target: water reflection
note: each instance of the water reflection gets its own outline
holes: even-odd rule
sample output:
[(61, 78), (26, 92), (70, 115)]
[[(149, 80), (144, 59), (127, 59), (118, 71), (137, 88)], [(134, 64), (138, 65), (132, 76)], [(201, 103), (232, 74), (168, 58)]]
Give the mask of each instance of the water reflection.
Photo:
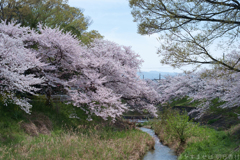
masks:
[(171, 149), (166, 146), (162, 145), (161, 142), (160, 142), (158, 137), (157, 137), (152, 129), (149, 129), (142, 127), (140, 129), (145, 132), (146, 132), (152, 136), (154, 138), (155, 142), (155, 150), (150, 151), (144, 156), (143, 160), (177, 160), (177, 157)]

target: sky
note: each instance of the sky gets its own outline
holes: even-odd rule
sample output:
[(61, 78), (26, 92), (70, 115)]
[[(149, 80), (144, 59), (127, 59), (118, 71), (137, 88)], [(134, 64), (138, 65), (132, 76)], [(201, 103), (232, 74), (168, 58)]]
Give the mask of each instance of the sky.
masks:
[(172, 67), (165, 65), (160, 64), (160, 57), (156, 54), (158, 46), (160, 46), (160, 42), (157, 41), (158, 34), (154, 34), (150, 36), (145, 35), (145, 36), (141, 35), (137, 33), (137, 23), (133, 22), (133, 18), (131, 14), (131, 9), (129, 6), (128, 0), (68, 0), (68, 4), (73, 7), (76, 7), (84, 10), (84, 15), (90, 17), (93, 22), (90, 26), (88, 30), (97, 30), (100, 34), (104, 36), (104, 39), (115, 42), (121, 45), (131, 46), (134, 51), (139, 54), (144, 61), (143, 65), (141, 67), (141, 71), (149, 71), (172, 72), (182, 72), (182, 70), (177, 69), (173, 69)]

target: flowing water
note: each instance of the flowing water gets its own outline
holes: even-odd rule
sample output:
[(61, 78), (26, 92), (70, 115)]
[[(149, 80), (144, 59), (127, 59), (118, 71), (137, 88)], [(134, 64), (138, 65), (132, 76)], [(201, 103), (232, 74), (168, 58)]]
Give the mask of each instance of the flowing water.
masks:
[(173, 149), (172, 151), (169, 147), (162, 145), (158, 137), (157, 137), (152, 129), (148, 129), (148, 128), (141, 127), (140, 129), (145, 132), (146, 132), (151, 135), (154, 139), (155, 141), (155, 150), (148, 151), (146, 155), (144, 156), (143, 160), (177, 160), (177, 156), (174, 154)]

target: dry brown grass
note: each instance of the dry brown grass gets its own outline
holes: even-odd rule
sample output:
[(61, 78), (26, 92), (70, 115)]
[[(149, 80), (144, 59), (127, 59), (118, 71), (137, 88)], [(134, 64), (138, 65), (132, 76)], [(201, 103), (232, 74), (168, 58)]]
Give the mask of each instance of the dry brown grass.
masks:
[[(24, 141), (17, 145), (11, 148), (6, 148), (2, 147), (0, 150), (3, 154), (0, 154), (0, 158), (5, 159), (35, 159), (45, 159), (49, 160), (62, 159), (80, 159), (87, 160), (102, 159), (106, 160), (115, 159), (128, 159), (135, 160), (140, 159), (140, 157), (144, 155), (146, 151), (154, 147), (154, 141), (151, 136), (138, 130), (133, 130), (125, 132), (120, 132), (119, 135), (112, 136), (112, 138), (106, 139), (102, 139), (98, 134), (92, 133), (89, 135), (73, 132), (63, 133), (57, 136), (55, 135), (44, 135), (37, 137), (29, 137)], [(28, 125), (33, 127), (33, 125)]]
[(21, 128), (28, 134), (32, 136), (38, 136), (40, 134), (44, 134), (48, 135), (52, 132), (50, 132), (52, 129), (53, 128), (52, 123), (48, 117), (40, 113), (33, 113), (33, 114), (28, 117), (28, 118), (30, 122), (19, 122)]
[(228, 132), (233, 135), (235, 135), (239, 137), (240, 137), (240, 124), (236, 125), (231, 128), (226, 132)]
[(164, 131), (165, 130), (164, 127), (161, 127), (157, 129), (156, 134), (156, 136), (157, 134), (162, 144), (167, 146), (172, 149), (178, 154), (180, 154), (179, 150), (179, 148), (181, 152), (184, 146), (180, 146), (180, 149), (179, 146), (180, 145), (179, 141), (172, 139), (171, 138), (169, 134)]

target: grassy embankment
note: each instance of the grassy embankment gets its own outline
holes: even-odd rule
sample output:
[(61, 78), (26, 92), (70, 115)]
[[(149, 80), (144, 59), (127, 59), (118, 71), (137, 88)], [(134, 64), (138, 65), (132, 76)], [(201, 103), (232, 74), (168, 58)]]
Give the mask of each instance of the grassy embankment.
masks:
[[(231, 126), (227, 129), (220, 128), (217, 130), (210, 126), (213, 123), (217, 123), (218, 119), (214, 120), (208, 119), (207, 125), (204, 125), (191, 121), (185, 112), (185, 114), (179, 114), (178, 110), (173, 110), (169, 107), (163, 111), (160, 115), (162, 121), (154, 120), (150, 122), (147, 122), (143, 125), (151, 125), (155, 132), (159, 137), (164, 145), (168, 145), (170, 148), (174, 149), (179, 156), (178, 160), (212, 159), (216, 160), (217, 159), (226, 160), (224, 159), (233, 160), (240, 159), (240, 126), (239, 119), (237, 119), (236, 115), (232, 113), (236, 111), (229, 110), (228, 112), (224, 109), (217, 108), (217, 102), (212, 102), (214, 103), (213, 107), (210, 107), (209, 112), (221, 115), (228, 118), (235, 119), (238, 124)], [(178, 103), (174, 102), (173, 106)], [(184, 100), (180, 100), (182, 104)]]
[[(81, 110), (77, 108), (73, 109), (72, 106), (61, 103), (55, 103), (51, 106), (47, 106), (44, 104), (43, 97), (39, 97), (32, 101), (33, 106), (31, 115), (26, 114), (15, 105), (4, 106), (2, 102), (0, 106), (0, 159), (49, 159), (112, 159), (139, 159), (146, 151), (154, 146), (154, 142), (150, 135), (136, 129), (132, 129), (132, 126), (122, 122), (118, 122), (112, 125), (111, 121), (104, 121), (98, 117), (94, 117), (92, 122), (87, 121), (87, 115)], [(74, 113), (81, 119), (69, 118), (70, 113)]]

